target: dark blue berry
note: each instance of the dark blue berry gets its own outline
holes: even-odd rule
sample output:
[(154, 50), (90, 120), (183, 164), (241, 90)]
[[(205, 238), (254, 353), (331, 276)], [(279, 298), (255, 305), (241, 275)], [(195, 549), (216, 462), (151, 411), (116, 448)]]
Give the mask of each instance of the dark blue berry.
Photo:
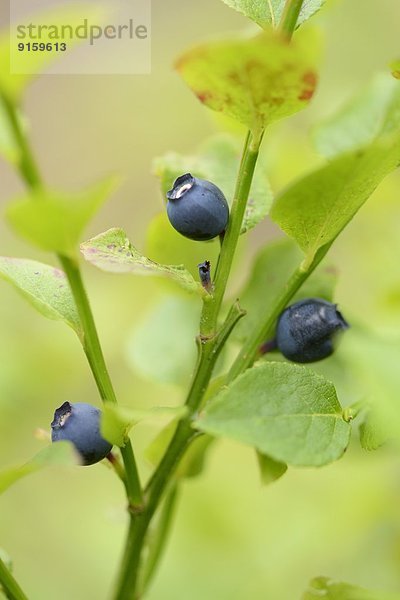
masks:
[(86, 403), (73, 403), (65, 402), (62, 406), (57, 409), (54, 414), (54, 419), (51, 425), (53, 442), (64, 440), (72, 442), (82, 459), (82, 464), (86, 465), (90, 465), (100, 461), (108, 455), (112, 449), (112, 445), (101, 436), (100, 429), (100, 422), (101, 412), (98, 408)]
[(318, 298), (310, 298), (295, 303), (284, 310), (278, 320), (276, 332), (276, 344), (281, 353), (289, 360), (300, 363), (307, 363), (321, 360), (331, 355), (334, 350), (334, 339), (337, 333), (350, 327), (337, 309), (337, 305)]
[(211, 182), (193, 177), (189, 172), (176, 179), (172, 190), (167, 192), (167, 214), (172, 225), (179, 233), (193, 240), (202, 241), (212, 239), (224, 232), (227, 226), (229, 217), (229, 208), (225, 197), (221, 190)]

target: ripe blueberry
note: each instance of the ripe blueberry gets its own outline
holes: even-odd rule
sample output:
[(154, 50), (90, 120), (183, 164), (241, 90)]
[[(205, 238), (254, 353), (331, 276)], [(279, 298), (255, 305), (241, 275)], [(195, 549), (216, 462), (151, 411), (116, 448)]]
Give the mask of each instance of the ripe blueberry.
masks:
[(276, 332), (276, 344), (281, 353), (289, 360), (300, 363), (306, 363), (318, 361), (331, 355), (334, 350), (333, 339), (339, 331), (347, 329), (349, 326), (335, 305), (319, 298), (309, 298), (295, 303), (284, 310), (278, 320)]
[(166, 195), (168, 200), (167, 207), (168, 217), (173, 227), (184, 236), (197, 241), (209, 240), (221, 234), (226, 228), (229, 217), (229, 209), (228, 204), (221, 190), (211, 182), (193, 177), (189, 172), (176, 179), (172, 189)]
[(100, 421), (101, 411), (92, 405), (85, 403), (73, 403), (65, 402), (54, 412), (54, 419), (51, 424), (52, 432), (52, 441), (55, 442), (65, 440), (72, 442), (81, 456), (83, 465), (90, 465), (100, 461), (108, 455), (112, 449), (112, 445), (103, 438), (100, 433)]

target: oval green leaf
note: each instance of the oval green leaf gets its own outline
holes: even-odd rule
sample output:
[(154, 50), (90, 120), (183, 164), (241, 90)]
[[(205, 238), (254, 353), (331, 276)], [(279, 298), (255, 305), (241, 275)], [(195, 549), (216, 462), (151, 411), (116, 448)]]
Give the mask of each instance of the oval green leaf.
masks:
[(62, 193), (44, 189), (39, 189), (20, 199), (9, 206), (7, 210), (7, 216), (9, 221), (18, 234), (32, 243), (45, 250), (58, 253), (66, 256), (75, 257), (77, 247), (82, 231), (102, 205), (115, 189), (116, 185), (116, 178), (109, 178), (85, 191), (75, 194)]
[(298, 112), (307, 106), (315, 91), (317, 80), (314, 57), (315, 41), (309, 32), (304, 36), (297, 37), (290, 45), (279, 35), (271, 30), (249, 39), (240, 38), (204, 44), (189, 51), (178, 59), (176, 66), (183, 79), (196, 95), (200, 101), (210, 108), (233, 118), (246, 125), (257, 137), (269, 123)]
[(212, 435), (225, 436), (252, 446), (277, 461), (296, 466), (320, 466), (331, 462), (341, 457), (348, 445), (351, 426), (344, 420), (341, 408), (333, 384), (309, 369), (294, 364), (269, 362), (250, 368), (206, 406), (195, 423), (195, 427)]
[(291, 237), (295, 240), (306, 255), (305, 268), (313, 261), (319, 249), (333, 242), (385, 177), (400, 164), (400, 133), (388, 136), (384, 136), (366, 148), (338, 157), (328, 164), (307, 175), (284, 191), (276, 200), (271, 211), (271, 218)]
[(124, 231), (119, 228), (113, 228), (81, 244), (80, 248), (85, 260), (101, 270), (117, 274), (123, 274), (128, 273), (149, 276), (158, 276), (165, 277), (174, 281), (188, 291), (197, 293), (204, 296), (206, 293), (200, 284), (194, 280), (193, 276), (185, 269), (183, 265), (163, 265), (151, 260), (143, 255), (131, 244)]
[(76, 306), (66, 277), (63, 271), (51, 266), (27, 259), (0, 257), (0, 277), (12, 284), (43, 316), (50, 319), (63, 321), (73, 329), (81, 339), (82, 335), (81, 326)]
[(50, 445), (43, 449), (28, 462), (20, 466), (2, 470), (0, 473), (0, 494), (4, 493), (9, 487), (22, 478), (32, 473), (39, 471), (48, 466), (67, 466), (79, 464), (79, 458), (72, 444), (66, 441), (61, 441)]
[(187, 412), (186, 406), (172, 407), (153, 407), (149, 409), (138, 409), (121, 407), (110, 403), (104, 404), (101, 420), (101, 433), (104, 438), (114, 445), (121, 447), (125, 446), (128, 439), (129, 431), (140, 422), (144, 420), (157, 420), (161, 419), (174, 421), (185, 416)]

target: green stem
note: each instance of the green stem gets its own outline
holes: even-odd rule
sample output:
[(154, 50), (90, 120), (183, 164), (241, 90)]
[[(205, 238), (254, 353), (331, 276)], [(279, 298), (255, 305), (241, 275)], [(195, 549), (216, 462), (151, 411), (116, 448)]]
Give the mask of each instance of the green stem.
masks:
[(150, 547), (146, 562), (144, 566), (143, 580), (140, 586), (141, 593), (145, 592), (150, 584), (154, 576), (164, 551), (175, 511), (178, 492), (178, 485), (175, 483), (165, 498), (162, 509)]
[[(130, 532), (128, 539), (117, 585), (115, 600), (136, 600), (143, 546), (149, 525), (170, 480), (187, 448), (195, 437), (196, 433), (192, 426), (192, 420), (208, 387), (216, 361), (229, 335), (237, 322), (245, 314), (236, 302), (232, 307), (220, 331), (212, 337), (199, 337), (199, 357), (195, 373), (189, 393), (186, 400), (186, 405), (189, 410), (189, 414), (179, 422), (174, 435), (164, 455), (145, 489), (145, 507), (142, 513), (138, 515), (136, 522), (131, 524)], [(203, 308), (205, 310), (208, 302), (206, 301)]]
[[(82, 328), (82, 339), (83, 347), (103, 402), (117, 403), (115, 392), (105, 363), (105, 362), (93, 316), (81, 275), (78, 263), (66, 256), (59, 255), (59, 259), (67, 276), (77, 308)], [(120, 448), (125, 467), (129, 504), (133, 507), (141, 507), (143, 503), (143, 498), (136, 464), (131, 443), (129, 440), (124, 448)]]
[(281, 292), (271, 304), (264, 316), (261, 315), (253, 330), (249, 335), (246, 342), (239, 353), (229, 372), (225, 382), (226, 384), (232, 381), (240, 374), (252, 365), (259, 355), (259, 351), (263, 342), (273, 334), (278, 316), (287, 305), (294, 295), (308, 278), (323, 259), (330, 248), (332, 244), (327, 244), (315, 257), (311, 264), (305, 270), (302, 264), (297, 268), (290, 278)]
[(241, 230), (257, 159), (262, 138), (262, 135), (255, 137), (248, 131), (245, 143), (238, 175), (234, 198), (232, 203), (230, 221), (222, 242), (218, 266), (214, 281), (215, 292), (213, 297), (205, 307), (203, 312), (201, 326), (201, 333), (206, 336), (215, 334), (218, 318), (225, 293), (233, 261)]
[(4, 563), (0, 557), (0, 588), (2, 587), (4, 591), (6, 596), (11, 600), (28, 600), (27, 597)]
[(18, 167), (24, 179), (32, 189), (38, 189), (43, 185), (41, 176), (32, 152), (22, 127), (21, 122), (16, 105), (12, 101), (5, 93), (0, 93), (0, 99), (2, 102), (15, 138), (20, 150), (18, 163)]
[(244, 314), (236, 304), (232, 308), (220, 332), (217, 334), (217, 323), (241, 229), (250, 189), (258, 156), (262, 135), (255, 137), (249, 132), (246, 138), (227, 230), (222, 241), (220, 257), (214, 283), (215, 294), (204, 302), (200, 325), (199, 348), (199, 358), (192, 384), (186, 402), (189, 412), (188, 416), (179, 422), (175, 433), (161, 461), (150, 480), (146, 490), (146, 500), (144, 512), (131, 525), (117, 586), (116, 600), (136, 600), (142, 551), (149, 525), (162, 497), (166, 487), (179, 462), (195, 434), (191, 426), (191, 420), (199, 407), (209, 384), (218, 355), (237, 320)]
[(292, 36), (296, 26), (298, 19), (304, 0), (286, 0), (286, 2), (278, 28), (287, 39), (290, 40)]
[[(76, 304), (82, 327), (81, 341), (101, 397), (104, 402), (116, 403), (116, 395), (106, 366), (89, 301), (84, 286), (78, 264), (68, 257), (59, 255), (58, 257), (66, 273)], [(40, 189), (43, 185), (42, 179), (27, 138), (21, 125), (16, 106), (8, 96), (1, 94), (0, 99), (3, 103), (12, 130), (20, 151), (18, 167), (21, 174), (28, 186), (33, 190)], [(143, 496), (138, 472), (130, 439), (121, 451), (124, 463), (125, 473), (124, 483), (126, 488), (131, 516), (131, 522), (135, 521), (136, 514), (141, 511), (143, 503)]]

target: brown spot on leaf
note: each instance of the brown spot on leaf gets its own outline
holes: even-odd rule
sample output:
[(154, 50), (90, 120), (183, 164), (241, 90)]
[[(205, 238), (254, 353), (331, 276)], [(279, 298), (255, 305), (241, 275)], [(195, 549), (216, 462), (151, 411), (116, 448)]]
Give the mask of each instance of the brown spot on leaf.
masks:
[(313, 71), (309, 71), (305, 73), (302, 78), (302, 81), (307, 84), (311, 87), (315, 88), (315, 87), (317, 83), (317, 79), (316, 75)]
[(298, 96), (298, 99), (306, 101), (311, 99), (314, 93), (317, 82), (317, 78), (316, 74), (312, 71), (308, 71), (303, 75), (302, 80), (307, 86), (302, 90)]
[(200, 102), (205, 103), (211, 99), (212, 98), (212, 94), (210, 92), (206, 91), (202, 92), (196, 92), (196, 95)]
[(303, 101), (309, 100), (311, 99), (314, 93), (314, 89), (305, 89), (299, 94), (298, 99), (301, 100), (305, 100)]

